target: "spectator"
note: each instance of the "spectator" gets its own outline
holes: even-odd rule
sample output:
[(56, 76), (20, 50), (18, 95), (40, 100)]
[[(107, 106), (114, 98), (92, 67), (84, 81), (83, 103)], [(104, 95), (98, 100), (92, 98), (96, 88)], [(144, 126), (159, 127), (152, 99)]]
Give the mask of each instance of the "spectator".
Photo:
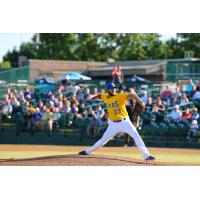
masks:
[(199, 81), (198, 79), (197, 84), (197, 85), (195, 86), (200, 87), (200, 79)]
[(11, 100), (11, 104), (13, 108), (13, 114), (18, 113), (16, 112), (20, 111), (20, 103), (17, 98), (18, 97), (14, 96), (13, 97)]
[(146, 104), (147, 104), (148, 94), (147, 96), (147, 91), (143, 91), (142, 93), (141, 100)]
[(99, 130), (100, 120), (98, 120), (96, 116), (94, 115), (96, 114), (93, 114), (91, 120), (90, 118), (89, 124), (87, 128), (87, 136), (93, 138), (97, 137), (99, 133)]
[(99, 134), (100, 134), (104, 133), (108, 126), (109, 121), (108, 120), (108, 113), (105, 113), (103, 117), (100, 119), (99, 126)]
[(104, 114), (105, 116), (105, 112), (102, 108), (100, 104), (97, 108), (97, 110), (95, 112), (96, 117), (99, 119), (103, 118)]
[(189, 108), (186, 108), (182, 115), (182, 119), (192, 119), (192, 114), (190, 112)]
[(51, 112), (55, 112), (55, 108), (54, 103), (55, 102), (51, 101), (50, 100), (48, 108), (50, 111)]
[(66, 113), (70, 113), (71, 111), (70, 102), (68, 101), (67, 100), (64, 104), (63, 108), (63, 112)]
[(161, 94), (161, 99), (166, 101), (171, 98), (172, 93), (171, 90), (168, 85), (167, 85), (165, 89)]
[(152, 111), (153, 107), (153, 101), (152, 97), (148, 97), (146, 105), (146, 111), (148, 112)]
[(193, 137), (194, 137), (198, 136), (199, 126), (197, 122), (197, 120), (192, 120), (192, 122), (190, 128), (188, 132), (187, 138), (189, 142), (191, 142)]
[(87, 100), (88, 97), (91, 93), (90, 89), (87, 87), (86, 86), (85, 91), (84, 99)]
[(41, 129), (41, 125), (42, 113), (40, 111), (39, 107), (37, 107), (36, 110), (35, 114), (34, 112), (32, 116), (33, 126), (33, 131), (40, 130)]
[(83, 102), (84, 98), (84, 94), (83, 94), (81, 89), (80, 89), (78, 90), (77, 91), (76, 98), (79, 102)]
[(24, 95), (25, 99), (30, 100), (32, 99), (32, 94), (29, 88), (25, 88)]
[(192, 93), (193, 89), (195, 85), (192, 80), (193, 79), (189, 79), (187, 85), (186, 83), (186, 87), (185, 92), (188, 94), (186, 95), (190, 97)]
[(200, 87), (197, 87), (195, 92), (192, 97), (193, 100), (200, 100)]
[(96, 87), (94, 87), (93, 92), (93, 94), (98, 94), (98, 88)]
[(181, 97), (179, 100), (179, 105), (185, 105), (189, 103), (189, 100), (186, 94), (187, 93), (183, 93), (182, 92)]
[(84, 82), (83, 78), (79, 78), (81, 79), (75, 84), (79, 86), (85, 87), (86, 85), (85, 80)]
[(120, 90), (123, 89), (124, 76), (122, 70), (121, 71), (121, 66), (119, 65), (115, 67), (114, 67), (112, 71), (112, 82), (116, 84), (119, 88)]
[(29, 130), (31, 128), (32, 122), (32, 115), (36, 112), (35, 108), (31, 107), (29, 102), (27, 100), (25, 104), (23, 108), (22, 106), (22, 109), (24, 117), (23, 129), (25, 129)]
[(157, 105), (158, 111), (159, 112), (164, 112), (166, 108), (162, 101), (160, 97), (158, 97), (155, 103), (156, 107)]
[(79, 110), (78, 107), (77, 103), (73, 102), (75, 103), (72, 103), (71, 109), (71, 113), (75, 114), (76, 112), (77, 114)]
[(81, 116), (85, 117), (85, 111), (84, 113), (85, 109), (85, 105), (82, 101), (78, 106), (78, 114), (83, 115)]
[(4, 104), (1, 110), (2, 120), (3, 121), (11, 118), (13, 110), (13, 106), (11, 104), (10, 100), (6, 100), (8, 101), (5, 101), (5, 106)]
[(179, 106), (177, 105), (175, 105), (169, 116), (170, 116), (170, 118), (174, 120), (178, 120), (182, 119), (182, 113), (179, 109)]
[(173, 100), (177, 100), (180, 99), (181, 96), (180, 87), (178, 86), (177, 85), (174, 92), (172, 92), (171, 97)]
[(192, 120), (198, 120), (199, 119), (199, 115), (198, 110), (195, 106), (192, 110)]
[(47, 107), (43, 112), (42, 118), (41, 121), (41, 126), (42, 130), (45, 130), (45, 127), (48, 127), (49, 132), (51, 132), (53, 127), (53, 113), (51, 112), (50, 111)]

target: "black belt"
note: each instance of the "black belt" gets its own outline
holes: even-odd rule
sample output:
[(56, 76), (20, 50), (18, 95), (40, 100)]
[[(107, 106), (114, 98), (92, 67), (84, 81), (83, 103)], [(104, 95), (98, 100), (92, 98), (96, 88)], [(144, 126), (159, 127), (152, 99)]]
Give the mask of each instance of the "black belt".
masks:
[(119, 120), (113, 120), (113, 122), (121, 122), (126, 120), (126, 118), (123, 118)]

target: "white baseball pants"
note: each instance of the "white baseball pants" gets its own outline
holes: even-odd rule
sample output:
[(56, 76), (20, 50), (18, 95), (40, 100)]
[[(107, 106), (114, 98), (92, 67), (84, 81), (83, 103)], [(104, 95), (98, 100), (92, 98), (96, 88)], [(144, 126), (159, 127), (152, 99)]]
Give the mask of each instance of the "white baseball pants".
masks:
[(120, 122), (115, 122), (111, 121), (110, 120), (109, 125), (106, 131), (100, 140), (97, 141), (93, 146), (86, 150), (87, 155), (88, 154), (91, 154), (92, 152), (106, 144), (110, 139), (114, 137), (117, 133), (124, 132), (131, 136), (134, 140), (138, 148), (143, 155), (144, 159), (148, 157), (150, 154), (145, 145), (142, 139), (134, 126), (130, 120), (128, 116), (125, 121)]

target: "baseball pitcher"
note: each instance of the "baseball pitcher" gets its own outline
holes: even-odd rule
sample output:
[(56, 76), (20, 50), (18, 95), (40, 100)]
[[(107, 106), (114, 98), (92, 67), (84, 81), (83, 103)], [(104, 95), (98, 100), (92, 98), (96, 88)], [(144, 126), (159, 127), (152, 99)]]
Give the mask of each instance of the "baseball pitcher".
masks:
[(143, 156), (144, 160), (155, 160), (155, 157), (151, 155), (150, 154), (135, 127), (130, 120), (128, 116), (128, 113), (126, 109), (126, 101), (129, 99), (135, 99), (145, 110), (145, 105), (142, 101), (136, 94), (126, 93), (117, 93), (116, 91), (116, 87), (114, 83), (107, 83), (106, 86), (107, 93), (104, 93), (92, 95), (88, 96), (88, 99), (101, 99), (106, 105), (108, 113), (109, 120), (109, 124), (107, 129), (101, 139), (96, 142), (92, 147), (83, 151), (79, 152), (79, 155), (88, 155), (100, 147), (104, 145), (119, 132), (124, 132), (131, 136), (134, 140), (136, 144)]

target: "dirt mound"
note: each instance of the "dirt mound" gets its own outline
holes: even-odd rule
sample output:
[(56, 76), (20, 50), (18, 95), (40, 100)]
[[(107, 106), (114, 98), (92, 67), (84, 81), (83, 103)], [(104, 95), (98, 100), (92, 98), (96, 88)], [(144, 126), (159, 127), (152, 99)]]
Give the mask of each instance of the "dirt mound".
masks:
[(126, 158), (122, 157), (111, 156), (101, 155), (90, 155), (86, 156), (74, 155), (58, 155), (56, 156), (51, 156), (41, 157), (22, 159), (14, 159), (0, 160), (0, 166), (156, 166), (171, 165), (168, 163), (162, 163), (154, 161), (148, 162), (142, 160)]

